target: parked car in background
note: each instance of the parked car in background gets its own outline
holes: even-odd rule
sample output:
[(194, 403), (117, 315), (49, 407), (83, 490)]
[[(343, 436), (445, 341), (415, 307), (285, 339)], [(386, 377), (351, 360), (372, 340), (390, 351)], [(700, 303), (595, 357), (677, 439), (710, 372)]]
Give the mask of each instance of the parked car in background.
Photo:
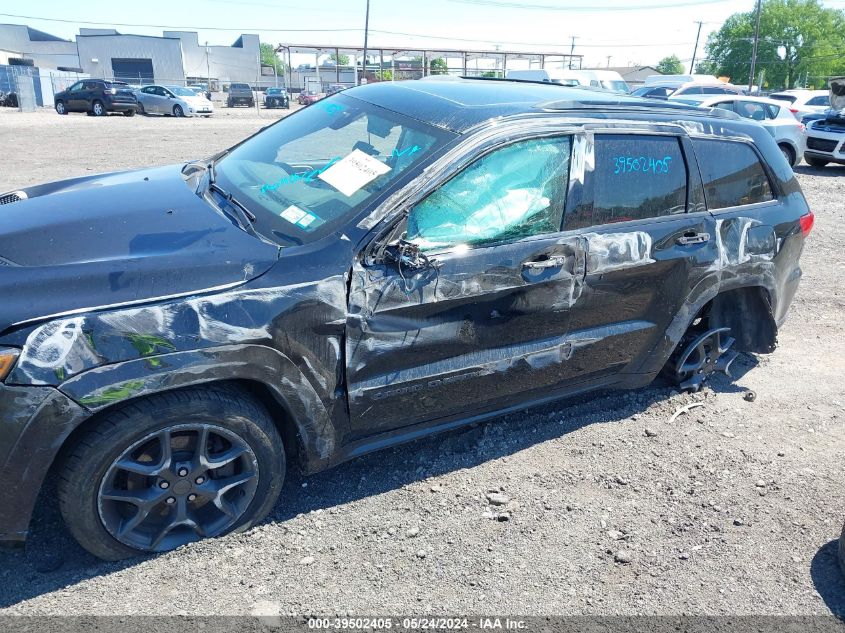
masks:
[(325, 96), (330, 96), (346, 89), (348, 87), (341, 84), (332, 84), (326, 87)]
[(806, 147), (806, 134), (805, 127), (801, 122), (797, 121), (784, 103), (769, 99), (737, 95), (708, 96), (702, 95), (698, 97), (690, 96), (673, 97), (668, 98), (670, 102), (682, 102), (703, 107), (716, 108), (733, 112), (744, 118), (756, 121), (769, 131), (789, 164), (794, 167), (800, 162)]
[(720, 95), (727, 94), (734, 95), (743, 93), (742, 89), (736, 86), (715, 80), (714, 84), (701, 81), (687, 82), (671, 82), (651, 84), (646, 84), (632, 91), (630, 95), (654, 99), (667, 99), (671, 97), (676, 97), (702, 95)]
[(213, 104), (206, 98), (187, 87), (177, 86), (148, 85), (143, 87), (137, 94), (140, 110), (144, 114), (152, 114), (171, 115), (175, 117), (198, 116), (210, 117), (213, 113)]
[(807, 128), (807, 148), (804, 155), (805, 160), (813, 167), (823, 167), (830, 163), (845, 164), (845, 77), (830, 78), (828, 92), (830, 107), (825, 113), (824, 118), (812, 121)]
[(138, 100), (129, 85), (123, 82), (94, 79), (85, 79), (75, 83), (65, 90), (54, 94), (54, 105), (57, 113), (63, 115), (73, 112), (84, 112), (97, 116), (103, 116), (112, 112), (122, 113), (126, 116), (133, 116), (138, 109)]
[(627, 93), (631, 90), (629, 86), (618, 72), (614, 71), (600, 70), (575, 70), (569, 71), (573, 77), (579, 80), (580, 85), (584, 85), (619, 93)]
[(1, 90), (0, 91), (0, 107), (17, 107), (18, 105), (17, 94), (14, 92), (9, 92), (7, 93)]
[(188, 88), (192, 90), (199, 95), (204, 96), (207, 100), (212, 101), (212, 96), (211, 92), (205, 84), (196, 84), (187, 86)]
[(3, 206), (0, 349), (0, 540), (23, 541), (48, 471), (56, 474), (57, 491), (40, 499), (58, 505), (71, 534), (93, 554), (111, 560), (176, 548), (191, 541), (248, 529), (268, 515), (282, 490), (288, 463), (311, 474), (372, 451), (570, 395), (646, 386), (661, 372), (681, 389), (696, 390), (717, 372), (726, 372), (739, 352), (771, 353), (802, 276), (799, 260), (814, 220), (799, 184), (770, 135), (759, 125), (730, 113), (573, 88), (502, 81), (385, 82), (352, 88), (284, 118), (215, 157), (165, 167), (75, 178), (0, 195)]
[(799, 120), (806, 114), (815, 113), (824, 113), (830, 106), (828, 90), (810, 90), (796, 89), (794, 90), (788, 90), (771, 93), (768, 98), (786, 103), (791, 113)]
[(265, 108), (290, 108), (290, 100), (286, 89), (273, 87), (266, 90), (264, 97), (264, 104)]
[[(572, 87), (581, 85), (581, 80), (574, 75), (572, 71), (561, 69), (521, 69), (507, 71), (506, 78), (510, 80), (549, 83)], [(431, 76), (435, 78), (448, 76)]]
[(231, 108), (240, 105), (245, 105), (249, 107), (254, 107), (255, 103), (254, 93), (248, 83), (232, 83), (229, 87), (227, 97), (227, 107)]
[(314, 103), (320, 100), (325, 95), (309, 90), (305, 90), (299, 93), (297, 100), (300, 105), (309, 105)]

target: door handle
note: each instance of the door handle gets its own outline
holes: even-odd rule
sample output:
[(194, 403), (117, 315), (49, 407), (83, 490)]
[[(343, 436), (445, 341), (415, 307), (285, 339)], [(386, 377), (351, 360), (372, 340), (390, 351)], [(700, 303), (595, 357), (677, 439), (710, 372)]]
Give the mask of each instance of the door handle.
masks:
[(677, 238), (676, 243), (683, 246), (707, 243), (710, 239), (710, 234), (705, 232), (700, 233), (688, 232)]
[(563, 267), (566, 263), (568, 259), (564, 256), (551, 256), (546, 259), (542, 260), (529, 261), (523, 262), (522, 267), (534, 270), (541, 270), (553, 268), (558, 268)]

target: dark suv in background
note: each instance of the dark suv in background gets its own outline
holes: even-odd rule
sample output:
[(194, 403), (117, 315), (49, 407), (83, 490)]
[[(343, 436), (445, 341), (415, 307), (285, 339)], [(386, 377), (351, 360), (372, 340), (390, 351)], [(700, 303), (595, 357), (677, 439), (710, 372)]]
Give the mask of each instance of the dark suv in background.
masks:
[(801, 277), (799, 258), (814, 220), (791, 168), (766, 128), (731, 113), (545, 84), (489, 80), (384, 82), (346, 90), (290, 115), (210, 160), (32, 186), (6, 195), (0, 256), (0, 540), (23, 540), (47, 471), (58, 473), (58, 501), (68, 528), (85, 548), (112, 560), (247, 528), (266, 517), (281, 492), (288, 461), (311, 473), (374, 450), (558, 398), (599, 389), (628, 389), (646, 386), (661, 372), (680, 388), (696, 390), (714, 372), (726, 372), (738, 352), (771, 353)]
[(243, 83), (233, 83), (229, 86), (227, 98), (227, 107), (231, 108), (237, 105), (246, 105), (252, 108), (255, 104), (253, 92), (249, 84)]
[(56, 111), (62, 115), (72, 112), (85, 112), (97, 116), (102, 116), (112, 112), (122, 113), (126, 116), (134, 116), (138, 109), (137, 98), (129, 85), (123, 82), (92, 79), (86, 79), (77, 82), (65, 90), (55, 94), (54, 101)]

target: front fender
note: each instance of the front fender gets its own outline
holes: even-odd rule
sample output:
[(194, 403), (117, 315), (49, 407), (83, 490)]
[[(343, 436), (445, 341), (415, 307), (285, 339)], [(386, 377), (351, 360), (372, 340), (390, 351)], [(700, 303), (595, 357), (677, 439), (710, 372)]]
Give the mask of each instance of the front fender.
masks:
[(71, 378), (60, 385), (60, 390), (74, 400), (94, 413), (124, 401), (179, 388), (229, 380), (245, 380), (261, 383), (270, 390), (291, 421), (296, 427), (309, 462), (323, 462), (333, 453), (338, 444), (339, 434), (326, 407), (309, 381), (289, 358), (277, 350), (259, 345), (237, 345), (162, 354), (94, 368)]

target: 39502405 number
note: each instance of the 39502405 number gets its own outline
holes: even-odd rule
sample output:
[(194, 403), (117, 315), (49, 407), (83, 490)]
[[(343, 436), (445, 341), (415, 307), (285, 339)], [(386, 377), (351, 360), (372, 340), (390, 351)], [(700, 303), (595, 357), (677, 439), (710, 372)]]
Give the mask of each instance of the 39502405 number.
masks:
[(638, 173), (645, 174), (668, 174), (670, 169), (671, 156), (666, 156), (662, 158), (639, 156), (618, 156), (613, 158), (614, 164), (614, 174)]

